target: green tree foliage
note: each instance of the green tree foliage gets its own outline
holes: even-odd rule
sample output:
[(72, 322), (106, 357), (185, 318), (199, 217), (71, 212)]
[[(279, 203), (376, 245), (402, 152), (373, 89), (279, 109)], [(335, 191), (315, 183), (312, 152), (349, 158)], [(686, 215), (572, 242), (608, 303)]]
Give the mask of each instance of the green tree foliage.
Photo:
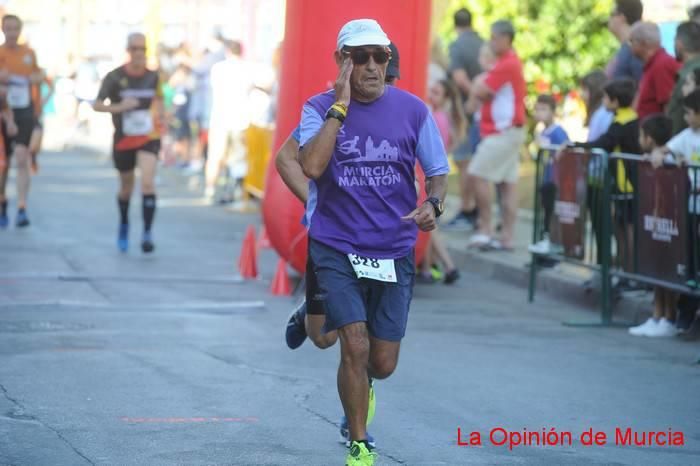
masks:
[(472, 12), (474, 27), (484, 39), (488, 39), (490, 24), (499, 19), (510, 19), (516, 28), (515, 47), (525, 66), (525, 76), (532, 96), (545, 82), (552, 93), (563, 94), (577, 86), (579, 79), (591, 70), (603, 68), (611, 58), (618, 46), (616, 39), (607, 29), (607, 20), (613, 7), (613, 0), (519, 0), (515, 1), (491, 0), (434, 0), (448, 3), (445, 14), (439, 25), (438, 33), (445, 47), (456, 37), (453, 25), (453, 13), (464, 6)]

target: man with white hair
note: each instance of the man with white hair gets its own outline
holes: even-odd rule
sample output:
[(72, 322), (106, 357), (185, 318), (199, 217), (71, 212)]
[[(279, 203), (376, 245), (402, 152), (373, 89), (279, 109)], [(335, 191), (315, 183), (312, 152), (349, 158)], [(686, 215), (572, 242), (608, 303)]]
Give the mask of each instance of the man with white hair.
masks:
[[(429, 231), (435, 228), (436, 219), (442, 212), (449, 168), (437, 127), (426, 105), (418, 97), (384, 83), (390, 56), (389, 39), (375, 19), (358, 19), (345, 24), (338, 35), (335, 59), (340, 71), (333, 90), (314, 96), (305, 103), (302, 113), (299, 160), (305, 175), (310, 178), (306, 215), (310, 240), (309, 249), (326, 313), (326, 330), (337, 330), (341, 345), (341, 359), (338, 374), (338, 390), (348, 422), (351, 442), (345, 465), (364, 466), (373, 465), (376, 455), (368, 446), (366, 430), (370, 379), (385, 379), (396, 369), (401, 340), (405, 334), (415, 272), (414, 251), (418, 229)], [(426, 175), (427, 201), (417, 207), (414, 166), (418, 159)]]
[(661, 47), (661, 34), (657, 25), (650, 22), (639, 22), (633, 26), (630, 32), (630, 46), (634, 55), (641, 59), (645, 65), (640, 83), (636, 109), (640, 122), (649, 115), (665, 112), (675, 86), (677, 73), (681, 65)]

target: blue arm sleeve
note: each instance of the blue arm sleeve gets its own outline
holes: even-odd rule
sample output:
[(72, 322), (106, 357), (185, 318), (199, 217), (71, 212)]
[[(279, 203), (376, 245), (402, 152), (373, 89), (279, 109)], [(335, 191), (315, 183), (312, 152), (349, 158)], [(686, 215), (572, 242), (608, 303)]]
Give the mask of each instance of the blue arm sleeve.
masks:
[(431, 114), (428, 113), (419, 132), (416, 154), (426, 177), (430, 177), (449, 173), (449, 166), (445, 149), (437, 126)]

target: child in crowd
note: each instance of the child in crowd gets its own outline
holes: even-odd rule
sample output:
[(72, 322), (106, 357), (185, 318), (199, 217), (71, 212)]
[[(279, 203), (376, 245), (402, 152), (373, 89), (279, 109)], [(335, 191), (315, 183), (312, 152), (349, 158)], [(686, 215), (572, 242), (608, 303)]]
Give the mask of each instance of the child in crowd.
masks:
[[(636, 83), (629, 79), (615, 79), (604, 86), (603, 106), (614, 115), (613, 121), (605, 132), (596, 139), (585, 143), (576, 143), (575, 146), (587, 148), (600, 148), (610, 153), (617, 152), (632, 154), (641, 154), (642, 150), (639, 144), (639, 121), (636, 113), (632, 106), (636, 93)], [(635, 165), (621, 159), (612, 160), (610, 169), (613, 182), (613, 192), (615, 224), (615, 235), (617, 242), (617, 258), (619, 266), (628, 271), (632, 271), (634, 238), (634, 211)]]
[(431, 87), (429, 92), (428, 103), (433, 115), (448, 153), (453, 151), (455, 147), (465, 136), (467, 124), (465, 115), (460, 101), (458, 92), (454, 85), (446, 80), (439, 80)]
[[(637, 336), (660, 337), (668, 337), (676, 334), (676, 328), (674, 324), (676, 316), (676, 306), (678, 298), (678, 294), (662, 287), (654, 286), (654, 309), (653, 316), (640, 325), (629, 328), (629, 334)], [(640, 129), (640, 146), (645, 153), (649, 154), (666, 145), (672, 134), (672, 121), (664, 115), (652, 115), (642, 121)]]
[[(445, 148), (450, 153), (463, 138), (466, 132), (466, 120), (458, 92), (454, 85), (445, 80), (439, 80), (430, 89), (428, 102), (442, 138)], [(443, 238), (437, 229), (430, 233), (430, 241), (417, 278), (419, 283), (432, 283), (438, 279), (433, 273), (432, 268), (436, 259), (443, 267), (445, 284), (453, 284), (459, 277), (459, 272), (456, 268), (445, 245)]]
[[(606, 132), (612, 123), (615, 115), (603, 105), (604, 89), (608, 79), (605, 73), (601, 70), (595, 70), (584, 76), (580, 81), (581, 95), (586, 107), (586, 125), (588, 129), (587, 142), (594, 141)], [(602, 192), (603, 182), (602, 159), (598, 156), (592, 155), (589, 163), (587, 184), (588, 184), (586, 205), (589, 211), (592, 229), (595, 236), (596, 252), (596, 263), (600, 265), (602, 261)], [(599, 273), (595, 273), (594, 277), (584, 282), (584, 287), (588, 292), (600, 287), (601, 278)]]
[[(539, 149), (545, 149), (549, 147), (558, 146), (569, 142), (569, 138), (563, 127), (554, 121), (557, 108), (557, 103), (553, 96), (544, 94), (537, 97), (534, 114), (536, 122), (544, 128), (534, 136)], [(540, 188), (542, 205), (544, 212), (544, 228), (543, 237), (541, 241), (529, 247), (530, 252), (537, 254), (546, 254), (551, 252), (550, 231), (552, 216), (557, 193), (554, 172), (554, 156), (546, 159), (542, 181)]]
[(604, 72), (600, 70), (596, 70), (587, 74), (582, 78), (580, 83), (581, 91), (581, 96), (584, 102), (586, 109), (586, 119), (585, 123), (588, 128), (588, 134), (587, 141), (594, 141), (607, 131), (613, 120), (614, 114), (607, 109), (603, 104), (604, 88), (607, 82), (607, 78)]
[[(683, 98), (685, 117), (688, 127), (674, 137), (663, 147), (658, 148), (652, 152), (651, 160), (655, 166), (659, 166), (669, 154), (680, 163), (693, 165), (689, 168), (688, 236), (689, 253), (688, 262), (689, 275), (692, 281), (698, 282), (698, 267), (700, 263), (700, 138), (700, 89), (696, 89)], [(690, 333), (696, 334), (700, 323), (697, 313), (695, 319), (691, 326)], [(666, 329), (666, 333), (672, 335), (676, 334), (676, 328), (669, 329), (665, 323), (662, 328)], [(650, 328), (656, 328), (660, 326), (660, 322), (648, 323)]]

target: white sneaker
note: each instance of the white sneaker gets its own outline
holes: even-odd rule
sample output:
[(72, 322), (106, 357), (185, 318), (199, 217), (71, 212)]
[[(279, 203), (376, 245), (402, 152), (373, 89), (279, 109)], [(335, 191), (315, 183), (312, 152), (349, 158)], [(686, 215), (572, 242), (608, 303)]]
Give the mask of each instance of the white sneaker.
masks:
[(659, 321), (655, 320), (655, 319), (651, 317), (642, 324), (628, 329), (629, 334), (636, 336), (649, 336), (649, 332), (657, 327)]
[(678, 331), (674, 323), (662, 317), (655, 326), (647, 331), (646, 336), (651, 337), (673, 337), (677, 335)]
[(529, 252), (535, 254), (546, 255), (551, 252), (551, 243), (548, 237), (545, 237), (544, 239), (535, 244), (531, 244), (528, 248)]

